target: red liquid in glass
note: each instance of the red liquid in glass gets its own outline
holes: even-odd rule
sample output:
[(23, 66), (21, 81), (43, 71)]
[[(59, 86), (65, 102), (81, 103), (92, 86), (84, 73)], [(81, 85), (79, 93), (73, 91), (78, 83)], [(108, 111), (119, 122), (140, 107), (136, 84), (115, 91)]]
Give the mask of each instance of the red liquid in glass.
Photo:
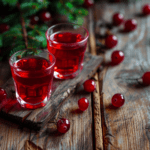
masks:
[(48, 43), (47, 47), (50, 53), (51, 53), (55, 56), (56, 60), (55, 66), (54, 69), (54, 76), (60, 78), (65, 79), (74, 77), (81, 71), (83, 67), (83, 63), (84, 55), (86, 49), (87, 43), (87, 41), (79, 43), (81, 41), (85, 38), (80, 34), (68, 32), (60, 32), (58, 33), (52, 34)]
[(53, 76), (53, 69), (49, 69), (45, 70), (50, 66), (50, 62), (43, 58), (34, 56), (32, 57), (24, 58), (17, 61), (12, 65), (18, 68), (16, 69), (12, 69), (12, 75), (15, 82), (16, 94), (17, 99), (19, 99), (19, 101), (24, 101), (23, 107), (29, 108), (31, 109), (38, 108), (46, 105), (44, 101), (48, 101), (49, 98), (51, 93), (51, 89)]

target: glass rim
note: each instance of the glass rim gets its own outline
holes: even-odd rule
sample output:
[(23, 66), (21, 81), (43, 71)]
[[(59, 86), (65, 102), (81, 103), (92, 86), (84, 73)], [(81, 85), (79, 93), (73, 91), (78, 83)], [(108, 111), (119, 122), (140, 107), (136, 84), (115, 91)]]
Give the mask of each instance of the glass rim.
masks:
[[(57, 26), (62, 25), (71, 25), (75, 26), (75, 25), (80, 27), (85, 30), (86, 34), (87, 34), (84, 38), (84, 39), (78, 42), (73, 43), (69, 43), (69, 46), (83, 43), (88, 39), (89, 35), (89, 34), (88, 30), (84, 27), (78, 24), (72, 23), (60, 23), (53, 25), (51, 27), (50, 26), (46, 32), (46, 38), (48, 41), (52, 41), (49, 36), (48, 34), (51, 29)], [(53, 43), (57, 44), (62, 43), (60, 44), (64, 45), (68, 46), (68, 43), (64, 43), (53, 41)]]
[[(28, 49), (22, 49), (24, 50), (20, 50), (11, 55), (9, 59), (9, 64), (13, 69), (17, 69), (17, 71), (30, 72), (41, 72), (41, 70), (36, 70), (38, 71), (32, 70), (34, 71), (30, 70), (31, 71), (20, 69), (21, 68), (17, 68), (17, 66), (13, 66), (14, 63), (11, 63), (11, 59), (16, 53), (27, 50)], [(47, 50), (41, 50), (45, 52), (46, 52), (52, 56), (53, 58), (53, 60), (49, 67), (48, 67), (42, 70), (46, 71), (50, 69), (55, 65), (56, 61), (56, 59), (52, 53), (51, 53)], [(38, 56), (38, 55), (37, 54), (37, 56)], [(18, 58), (18, 60), (19, 60), (19, 59)], [(49, 60), (48, 59), (48, 61), (49, 61)]]

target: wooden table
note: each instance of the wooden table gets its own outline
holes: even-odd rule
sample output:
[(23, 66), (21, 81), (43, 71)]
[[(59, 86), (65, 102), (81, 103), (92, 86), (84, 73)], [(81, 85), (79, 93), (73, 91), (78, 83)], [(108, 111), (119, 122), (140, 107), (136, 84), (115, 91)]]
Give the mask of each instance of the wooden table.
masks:
[[(101, 150), (105, 149), (112, 150), (146, 150), (150, 149), (149, 143), (150, 141), (150, 100), (149, 102), (150, 94), (150, 87), (142, 85), (140, 78), (145, 72), (150, 70), (150, 17), (146, 15), (146, 17), (141, 14), (141, 9), (142, 5), (148, 3), (148, 0), (142, 0), (135, 3), (126, 4), (124, 3), (115, 3), (97, 2), (94, 7), (89, 9), (89, 15), (85, 18), (85, 22), (84, 26), (88, 28), (90, 35), (87, 51), (91, 52), (94, 55), (103, 55), (104, 61), (102, 65), (94, 76), (97, 86), (96, 91), (91, 94), (84, 92), (82, 86), (79, 87), (76, 92), (68, 97), (62, 105), (61, 108), (52, 120), (50, 120), (46, 126), (37, 132), (0, 118), (0, 150), (69, 150), (93, 150), (91, 149)], [(138, 26), (135, 31), (128, 33), (123, 33), (122, 26), (118, 27), (112, 27), (111, 22), (112, 14), (119, 11), (122, 12), (127, 20), (129, 18), (134, 18), (137, 20)], [(109, 62), (112, 51), (117, 49), (122, 50), (125, 54), (125, 60), (119, 66), (111, 66)], [(62, 117), (70, 119), (71, 125), (70, 130), (65, 134), (59, 134), (56, 130), (56, 121)], [(113, 49), (109, 50), (104, 47), (104, 33), (111, 34), (115, 34), (118, 38), (118, 45)], [(116, 93), (122, 93), (125, 97), (125, 104), (120, 108), (114, 108), (111, 104), (111, 97)], [(88, 110), (82, 113), (76, 110), (78, 109), (77, 102), (80, 97), (87, 97), (90, 103)], [(9, 69), (4, 74), (2, 70), (3, 66), (1, 66), (0, 85), (4, 84), (6, 80), (10, 77), (10, 71), (8, 66), (4, 67)]]

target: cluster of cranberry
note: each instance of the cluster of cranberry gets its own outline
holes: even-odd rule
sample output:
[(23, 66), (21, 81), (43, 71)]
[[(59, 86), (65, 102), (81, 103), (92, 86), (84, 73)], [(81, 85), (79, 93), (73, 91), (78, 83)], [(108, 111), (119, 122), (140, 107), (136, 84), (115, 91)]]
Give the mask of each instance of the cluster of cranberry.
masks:
[(46, 11), (42, 11), (39, 15), (32, 15), (30, 18), (30, 24), (35, 25), (36, 23), (37, 25), (39, 21), (44, 22), (50, 21), (51, 19), (51, 15), (48, 11), (44, 10)]
[[(37, 24), (39, 21), (44, 22), (50, 21), (51, 19), (51, 15), (48, 11), (44, 10), (46, 11), (41, 11), (43, 12), (39, 13), (39, 15), (32, 15), (30, 18), (30, 24), (33, 25)], [(5, 23), (1, 23), (0, 26), (0, 33), (3, 33), (9, 30), (10, 26), (9, 25)]]
[[(119, 13), (115, 13), (113, 16), (112, 20), (114, 25), (117, 26), (122, 25), (120, 24), (124, 23), (124, 30), (125, 32), (129, 32), (135, 30), (137, 26), (137, 23), (135, 19), (130, 19), (126, 21), (124, 21), (124, 17), (123, 15)], [(119, 50), (112, 52), (111, 58), (112, 64), (116, 65), (121, 63), (124, 59), (124, 53), (121, 51), (117, 51)], [(117, 107), (121, 107), (124, 104), (125, 100), (123, 95), (119, 93), (118, 93), (113, 96), (111, 101), (113, 106)], [(112, 48), (116, 46), (118, 42), (117, 37), (114, 35), (109, 35), (105, 40), (105, 44), (107, 48)], [(150, 85), (150, 72), (145, 72), (142, 77), (143, 84), (146, 85)], [(147, 5), (144, 5), (142, 9), (142, 13), (145, 15), (150, 15), (150, 4), (145, 4)]]

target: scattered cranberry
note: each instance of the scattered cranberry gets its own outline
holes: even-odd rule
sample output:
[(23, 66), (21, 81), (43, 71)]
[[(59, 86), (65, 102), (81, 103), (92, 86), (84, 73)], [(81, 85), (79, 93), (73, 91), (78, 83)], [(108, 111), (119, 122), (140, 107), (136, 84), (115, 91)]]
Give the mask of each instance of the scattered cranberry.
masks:
[(57, 122), (57, 130), (61, 133), (65, 133), (69, 130), (70, 126), (70, 123), (68, 119), (62, 118)]
[(82, 98), (78, 100), (78, 105), (80, 110), (83, 111), (84, 111), (88, 108), (89, 104), (88, 100), (86, 98)]
[(108, 36), (107, 36), (105, 40), (105, 44), (107, 48), (112, 48), (116, 46), (118, 42), (118, 40), (116, 36), (114, 35), (110, 35)]
[(145, 6), (144, 4), (142, 11), (144, 15), (149, 15), (150, 13), (150, 4), (146, 4)]
[(124, 59), (124, 53), (121, 51), (117, 50), (113, 52), (111, 56), (111, 60), (112, 64), (116, 65), (121, 63)]
[(39, 19), (39, 17), (35, 15), (33, 15), (32, 17), (31, 15), (30, 22), (33, 26), (34, 25), (38, 23)]
[(137, 21), (134, 19), (130, 19), (126, 21), (124, 25), (124, 30), (127, 32), (135, 30), (137, 26)]
[(94, 81), (95, 80), (90, 79), (88, 80), (86, 80), (83, 85), (84, 86), (84, 90), (87, 92), (92, 92), (96, 89), (96, 85)]
[(6, 100), (7, 95), (5, 90), (1, 88), (0, 89), (0, 101), (4, 100), (5, 98)]
[(4, 23), (2, 24), (0, 24), (0, 33), (3, 33), (9, 30), (10, 27), (8, 27), (10, 26)]
[(143, 83), (145, 85), (150, 85), (150, 72), (145, 72), (142, 77)]
[(124, 18), (123, 14), (119, 13), (115, 13), (113, 16), (113, 24), (117, 26), (121, 25), (123, 23), (124, 19)]
[(51, 15), (48, 11), (44, 11), (40, 13), (39, 17), (42, 22), (46, 22), (51, 20)]
[(111, 102), (112, 100), (112, 105), (116, 107), (120, 107), (124, 104), (125, 100), (123, 95), (119, 93), (118, 93), (113, 96)]
[(86, 8), (90, 8), (89, 7), (93, 6), (94, 2), (93, 0), (84, 0), (83, 6)]

